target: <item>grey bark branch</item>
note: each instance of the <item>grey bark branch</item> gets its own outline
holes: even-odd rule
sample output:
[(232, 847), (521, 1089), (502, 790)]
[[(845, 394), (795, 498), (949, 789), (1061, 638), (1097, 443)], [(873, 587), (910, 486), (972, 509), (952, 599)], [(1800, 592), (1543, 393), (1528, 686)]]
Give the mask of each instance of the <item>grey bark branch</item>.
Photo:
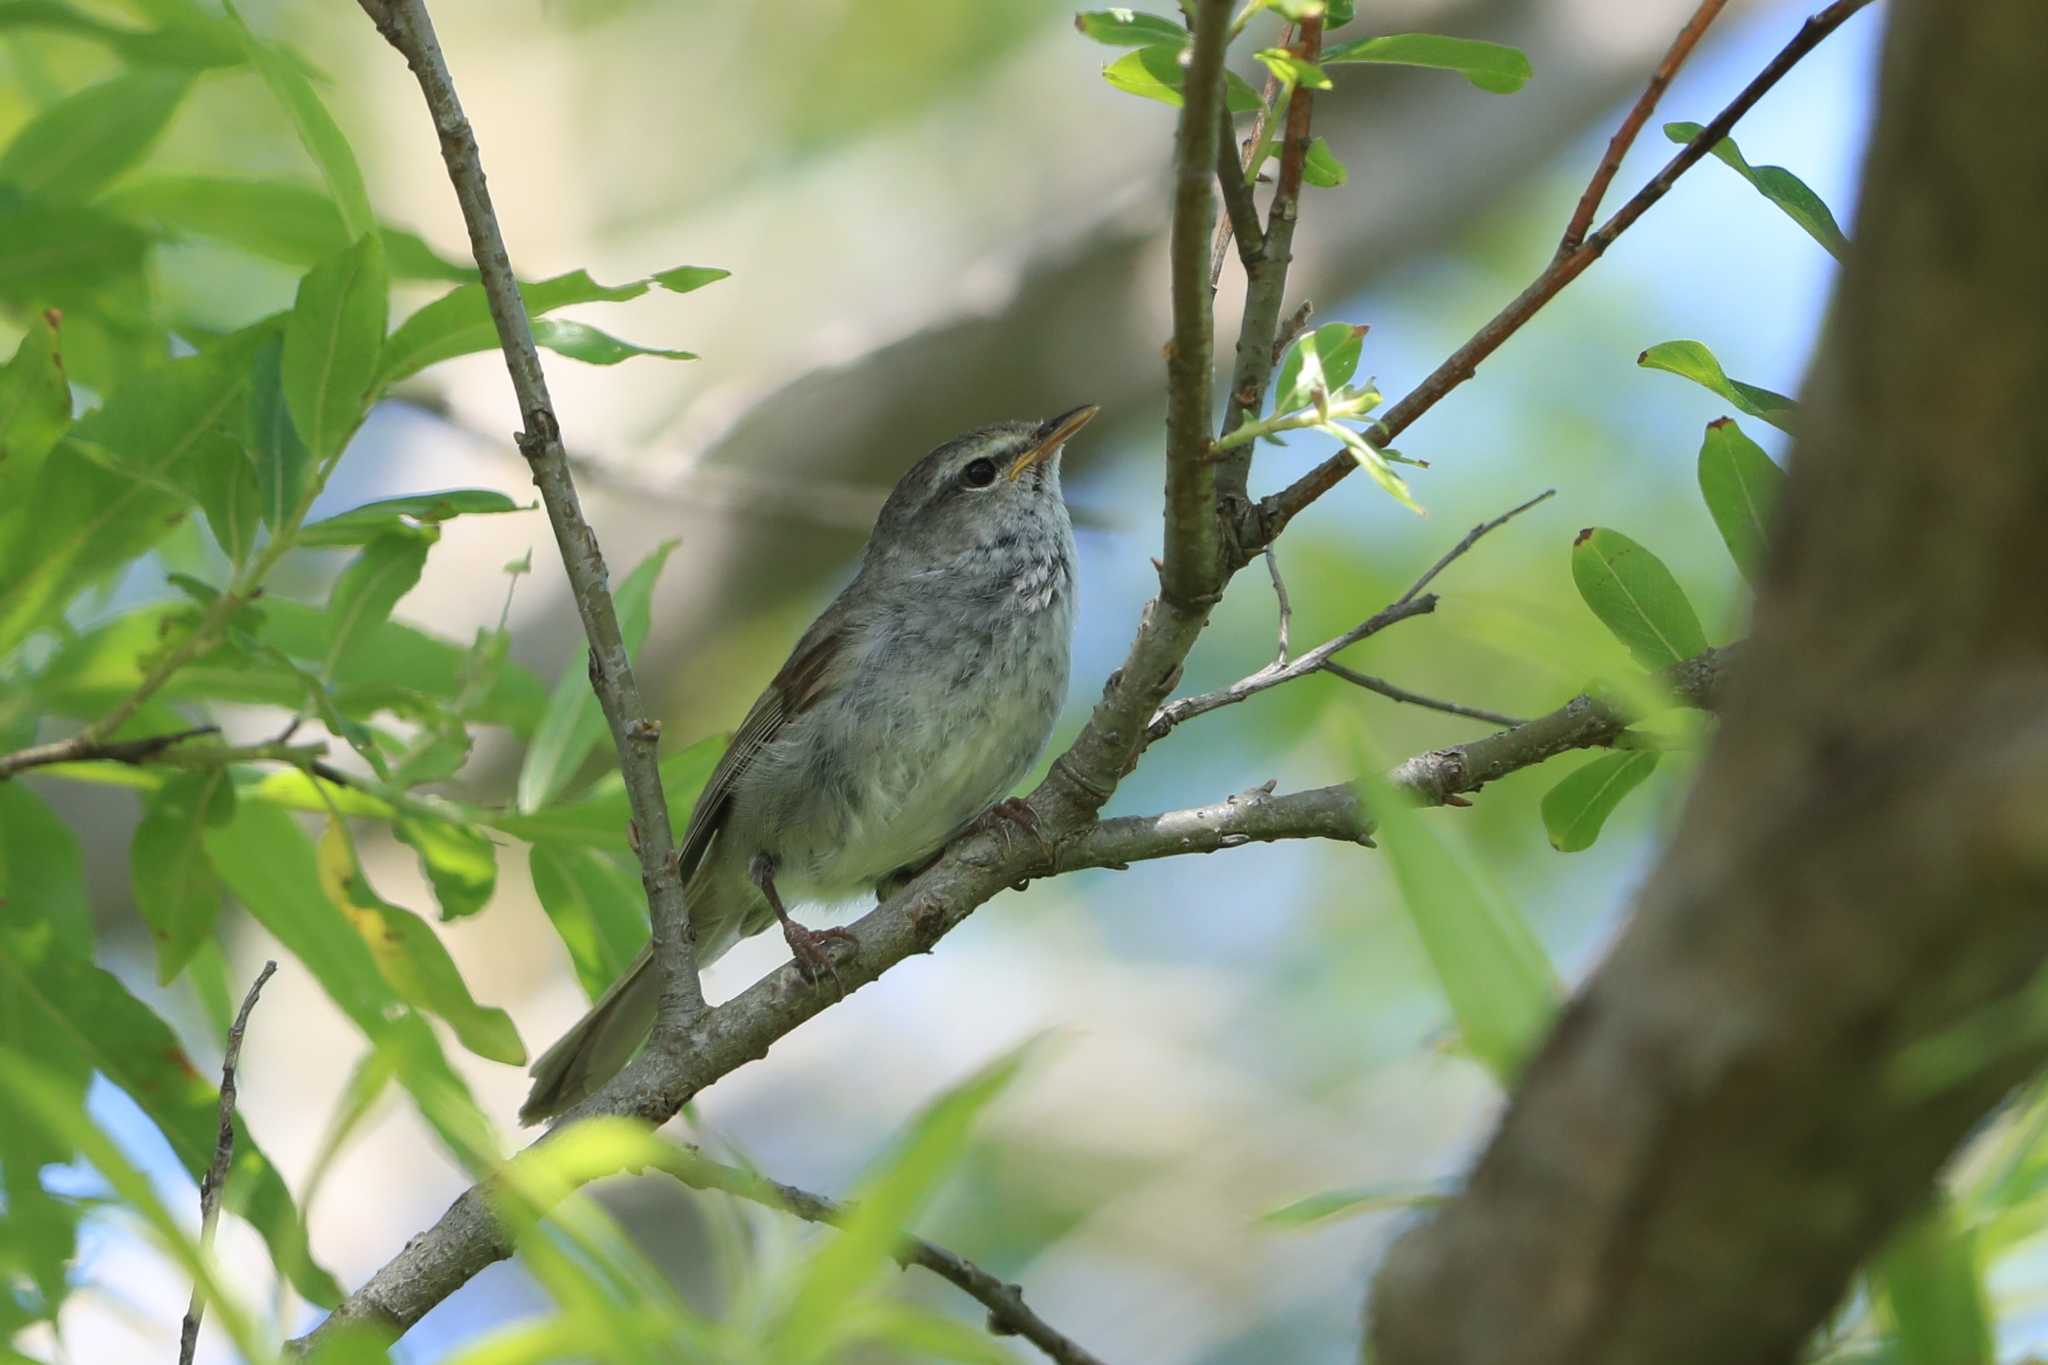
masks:
[(595, 532), (584, 517), (524, 305), (486, 184), (478, 147), (422, 0), (359, 0), (383, 37), (404, 57), (420, 85), (464, 219), (522, 417), (518, 443), (543, 499), (589, 644), (590, 678), (616, 747), (637, 837), (634, 841), (651, 913), (656, 961), (665, 979), (656, 1043), (704, 1009), (675, 856), (673, 829), (659, 770), (660, 726), (646, 715), (608, 586), (608, 570)]
[[(956, 1286), (988, 1309), (990, 1331), (1000, 1335), (1018, 1335), (1030, 1341), (1058, 1365), (1102, 1365), (1100, 1359), (1048, 1323), (1025, 1303), (1021, 1287), (1002, 1280), (966, 1258), (921, 1238), (906, 1236), (892, 1255), (901, 1267), (920, 1266)], [(710, 1160), (685, 1147), (677, 1163), (666, 1172), (694, 1189), (727, 1193), (817, 1224), (838, 1225), (852, 1210), (833, 1199)]]
[[(201, 1207), (200, 1256), (210, 1256), (218, 1221), (221, 1199), (233, 1153), (237, 1090), (236, 1072), (241, 1046), (251, 1014), (264, 985), (276, 971), (276, 962), (267, 960), (248, 990), (226, 1036), (218, 1104), (218, 1125), (214, 1155), (200, 1185)], [(181, 1325), (179, 1365), (193, 1365), (205, 1303), (196, 1285)]]
[[(2048, 849), (2040, 834), (2048, 777), (2048, 618), (2038, 599), (2048, 560), (2039, 524), (2048, 502), (2048, 414), (2038, 402), (2038, 377), (2048, 366), (2048, 132), (2011, 112), (2040, 106), (2048, 14), (2035, 0), (1895, 3), (1857, 226), (1814, 371), (1759, 590), (1754, 627), (1686, 813), (1620, 939), (1527, 1067), (1510, 1110), (1457, 1198), (1394, 1249), (1374, 1287), (1372, 1359), (1386, 1365), (1792, 1362), (1844, 1295), (1856, 1266), (1926, 1200), (1942, 1166), (1988, 1112), (2048, 1057), (2041, 1034), (1986, 1026), (2033, 1004), (2048, 954)], [(1928, 449), (1968, 451), (1967, 460), (1928, 462)], [(1946, 1053), (1935, 1077), (1907, 1063)]]

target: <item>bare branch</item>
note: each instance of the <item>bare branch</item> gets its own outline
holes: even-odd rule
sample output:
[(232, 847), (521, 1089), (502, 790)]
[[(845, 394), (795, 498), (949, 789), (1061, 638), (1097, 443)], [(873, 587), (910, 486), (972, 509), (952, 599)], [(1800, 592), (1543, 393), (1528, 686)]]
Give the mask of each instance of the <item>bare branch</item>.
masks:
[[(1689, 169), (1708, 154), (1744, 114), (1812, 49), (1870, 0), (1838, 0), (1807, 20), (1797, 34), (1709, 125), (1597, 231), (1570, 253), (1556, 257), (1534, 281), (1365, 433), (1373, 444), (1382, 448), (1477, 371), (1477, 367), (1598, 258)], [(1282, 490), (1260, 501), (1237, 537), (1246, 555), (1276, 537), (1297, 514), (1350, 474), (1357, 464), (1347, 451), (1338, 452)]]
[(1479, 540), (1518, 516), (1554, 496), (1556, 489), (1546, 490), (1525, 502), (1486, 522), (1480, 523), (1469, 530), (1463, 538), (1412, 583), (1400, 600), (1405, 602), (1417, 596), (1445, 569), (1473, 547)]
[(1637, 101), (1617, 129), (1574, 210), (1559, 245), (1557, 256), (1567, 255), (1579, 248), (1592, 224), (1593, 218), (1625, 155), (1678, 70), (1724, 7), (1727, 0), (1701, 0), (1700, 6), (1674, 40)]
[[(267, 961), (251, 985), (226, 1035), (218, 1108), (218, 1126), (214, 1155), (200, 1185), (201, 1207), (200, 1250), (202, 1257), (210, 1255), (218, 1221), (221, 1197), (232, 1158), (236, 1107), (236, 1073), (241, 1045), (251, 1014), (263, 987), (276, 971), (276, 961)], [(192, 1365), (205, 1304), (196, 1285), (181, 1326), (179, 1365)]]
[[(1020, 1335), (1033, 1343), (1058, 1365), (1103, 1365), (1099, 1358), (1051, 1326), (1025, 1303), (1020, 1286), (1007, 1283), (964, 1257), (923, 1239), (907, 1236), (891, 1254), (901, 1267), (921, 1266), (953, 1284), (988, 1308), (990, 1331), (1000, 1335)], [(838, 1225), (853, 1211), (850, 1205), (708, 1159), (691, 1147), (679, 1150), (680, 1161), (664, 1170), (694, 1189), (727, 1193), (817, 1224)]]
[(434, 123), (450, 179), (462, 208), (490, 309), (521, 410), (523, 426), (518, 441), (542, 495), (590, 645), (590, 677), (613, 738), (639, 839), (636, 847), (651, 910), (656, 960), (665, 977), (661, 1015), (656, 1024), (656, 1045), (704, 1010), (674, 851), (672, 827), (658, 767), (660, 726), (646, 717), (608, 586), (608, 571), (595, 533), (583, 516), (531, 330), (486, 184), (476, 140), (458, 97), (423, 0), (360, 0), (363, 9), (413, 70)]
[(1512, 727), (1523, 723), (1520, 719), (1500, 713), (1448, 700), (1435, 698), (1400, 687), (1376, 676), (1362, 673), (1327, 659), (1320, 670), (1361, 688), (1395, 701), (1507, 727)]
[(145, 763), (186, 740), (218, 733), (219, 726), (207, 725), (170, 733), (122, 741), (100, 740), (89, 730), (62, 740), (28, 747), (0, 756), (0, 781), (25, 770), (54, 764), (96, 760), (110, 760), (133, 765)]
[(1279, 566), (1275, 547), (1268, 544), (1263, 553), (1275, 595), (1278, 615), (1276, 656), (1273, 662), (1277, 665), (1284, 665), (1289, 659), (1292, 609), (1286, 585)]
[[(1213, 247), (1209, 281), (1212, 292), (1218, 285), (1230, 239), (1235, 236), (1241, 264), (1249, 271), (1263, 256), (1265, 242), (1253, 192), (1245, 177), (1247, 150), (1257, 144), (1266, 111), (1262, 108), (1249, 143), (1242, 150), (1237, 143), (1227, 106), (1221, 116), (1217, 154), (1217, 181), (1226, 212), (1217, 229), (1217, 239)], [(1277, 77), (1269, 75), (1266, 99), (1269, 104), (1277, 90)]]

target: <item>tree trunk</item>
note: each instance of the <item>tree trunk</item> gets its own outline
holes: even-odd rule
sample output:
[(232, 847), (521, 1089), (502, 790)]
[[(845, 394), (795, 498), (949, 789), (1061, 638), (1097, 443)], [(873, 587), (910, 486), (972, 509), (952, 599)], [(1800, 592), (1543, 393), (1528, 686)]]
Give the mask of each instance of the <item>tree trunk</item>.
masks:
[(1398, 1244), (1375, 1285), (1371, 1346), (1380, 1365), (1450, 1362), (1664, 1365), (1790, 1360), (1842, 1295), (1854, 1269), (1927, 1194), (1940, 1165), (1980, 1118), (2048, 1055), (2047, 1038), (1995, 1023), (2048, 957), (2048, 236), (2048, 7), (2035, 0), (1895, 0), (1856, 238), (1813, 376), (1750, 644), (1732, 679), (1723, 723), (1673, 844), (1641, 897), (1631, 926), (1530, 1065), (1509, 1113), (1461, 1197)]

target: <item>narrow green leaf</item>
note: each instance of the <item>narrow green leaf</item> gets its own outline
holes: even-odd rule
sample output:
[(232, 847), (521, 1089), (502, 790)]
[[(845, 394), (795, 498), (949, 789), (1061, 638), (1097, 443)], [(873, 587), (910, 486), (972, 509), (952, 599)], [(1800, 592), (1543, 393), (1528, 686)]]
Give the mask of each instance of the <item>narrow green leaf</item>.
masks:
[(1361, 358), (1365, 327), (1336, 322), (1323, 325), (1297, 339), (1282, 359), (1275, 385), (1274, 414), (1282, 414), (1310, 406), (1318, 389), (1332, 394), (1350, 380)]
[[(131, 180), (99, 198), (98, 203), (132, 221), (180, 235), (210, 239), (264, 259), (306, 269), (345, 249), (353, 241), (335, 201), (315, 188), (273, 180), (255, 180), (181, 174)], [(388, 270), (394, 279), (463, 282), (476, 278), (474, 267), (438, 254), (413, 232), (386, 225), (380, 228)]]
[(358, 928), (387, 981), (406, 1003), (445, 1019), (465, 1047), (480, 1056), (509, 1065), (523, 1065), (528, 1057), (510, 1016), (500, 1008), (482, 1006), (475, 1000), (446, 948), (425, 921), (413, 913), (383, 900), (369, 884), (341, 827), (331, 821), (317, 848), (317, 864), (322, 886), (332, 903)]
[[(194, 1068), (173, 1031), (114, 977), (64, 945), (38, 904), (10, 895), (0, 922), (0, 997), (35, 1043), (34, 1054), (60, 1071), (82, 1066), (98, 1071), (127, 1094), (156, 1125), (194, 1181), (211, 1165), (218, 1125), (217, 1092)], [(308, 1298), (327, 1307), (340, 1300), (339, 1285), (312, 1261), (302, 1224), (281, 1178), (237, 1117), (237, 1139), (223, 1206), (245, 1218), (264, 1238), (279, 1269)]]
[(72, 407), (70, 389), (61, 358), (58, 315), (51, 312), (31, 320), (11, 360), (0, 371), (0, 547), (11, 543), (20, 535), (30, 513), (30, 498), (46, 456), (69, 424)]
[(585, 363), (609, 366), (637, 356), (648, 356), (677, 360), (693, 360), (699, 358), (696, 354), (681, 350), (642, 346), (622, 339), (580, 322), (543, 317), (531, 321), (534, 338), (537, 345)]
[(896, 1147), (862, 1183), (838, 1236), (824, 1242), (814, 1253), (790, 1296), (787, 1316), (772, 1340), (771, 1356), (781, 1359), (813, 1359), (819, 1345), (833, 1339), (834, 1319), (860, 1289), (880, 1272), (907, 1229), (966, 1150), (973, 1125), (983, 1110), (1016, 1078), (1026, 1054), (1020, 1050), (1001, 1058), (940, 1097), (919, 1116)]
[(219, 548), (230, 563), (240, 567), (253, 552), (263, 521), (263, 490), (251, 453), (238, 441), (223, 433), (217, 433), (199, 449), (191, 465), (191, 486)]
[(21, 129), (0, 157), (0, 182), (54, 200), (83, 200), (141, 159), (164, 129), (191, 84), (185, 72), (129, 72), (79, 91), (40, 112)]
[(1704, 651), (1708, 645), (1699, 620), (1684, 592), (1666, 566), (1654, 554), (1621, 533), (1604, 528), (1586, 528), (1575, 539), (1570, 560), (1574, 581), (1588, 606), (1645, 670), (1667, 668)]
[(1412, 798), (1383, 779), (1377, 759), (1368, 753), (1360, 786), (1363, 800), (1376, 821), (1375, 834), (1390, 864), (1406, 908), (1471, 1053), (1506, 1087), (1554, 1017), (1563, 993), (1557, 975), (1525, 918), (1480, 876), (1470, 855), (1454, 847), (1413, 804)]
[[(392, 332), (381, 359), (379, 381), (384, 387), (444, 359), (496, 349), (500, 343), (482, 285), (468, 283), (419, 308)], [(679, 267), (620, 285), (600, 285), (583, 269), (521, 286), (521, 296), (530, 321), (556, 309), (584, 303), (630, 301), (658, 286), (682, 293), (698, 288), (727, 273), (700, 267)], [(537, 339), (543, 329), (536, 326)]]
[(482, 489), (456, 489), (439, 492), (407, 495), (367, 503), (322, 521), (307, 524), (295, 540), (300, 547), (323, 548), (363, 545), (385, 534), (413, 532), (420, 526), (435, 526), (460, 515), (492, 514), (532, 510), (533, 504), (521, 504), (501, 492)]
[(1997, 1359), (1991, 1314), (1973, 1232), (1965, 1226), (1945, 1198), (1898, 1230), (1877, 1261), (1872, 1278), (1880, 1296), (1880, 1312), (1892, 1327), (1899, 1365), (1988, 1365)]
[(1283, 1228), (1303, 1227), (1374, 1212), (1432, 1207), (1447, 1201), (1451, 1192), (1443, 1185), (1383, 1185), (1334, 1190), (1310, 1196), (1275, 1209), (1263, 1215), (1259, 1222)]
[(1270, 48), (1258, 51), (1254, 55), (1274, 76), (1293, 86), (1317, 90), (1332, 89), (1332, 83), (1320, 66), (1304, 59), (1285, 48)]
[(1323, 137), (1317, 135), (1312, 140), (1303, 162), (1303, 181), (1313, 187), (1329, 188), (1343, 185), (1349, 177), (1347, 169), (1331, 150)]
[(434, 889), (445, 922), (463, 918), (483, 910), (496, 887), (496, 858), (494, 846), (480, 830), (467, 825), (410, 814), (393, 822), (392, 834), (417, 852), (422, 869)]
[(40, 312), (51, 307), (88, 316), (103, 315), (108, 297), (117, 297), (125, 286), (139, 291), (148, 236), (131, 225), (93, 206), (47, 202), (15, 196), (0, 196), (0, 298), (24, 311)]
[(1189, 36), (1185, 27), (1172, 19), (1123, 7), (1114, 7), (1105, 10), (1077, 13), (1074, 22), (1075, 28), (1086, 37), (1109, 46), (1136, 47), (1159, 45), (1180, 45), (1188, 42)]
[(1731, 419), (1723, 417), (1708, 424), (1699, 457), (1698, 477), (1704, 500), (1730, 554), (1745, 579), (1755, 584), (1761, 569), (1770, 520), (1783, 486), (1784, 472)]
[(1797, 401), (1776, 392), (1728, 378), (1714, 354), (1702, 343), (1689, 340), (1676, 340), (1657, 344), (1643, 351), (1638, 358), (1638, 366), (1666, 371), (1697, 383), (1737, 406), (1744, 413), (1761, 419), (1789, 433), (1797, 413)]
[(328, 996), (375, 1047), (385, 1050), (430, 1123), (458, 1157), (473, 1169), (497, 1159), (498, 1145), (459, 1076), (454, 1072), (422, 1018), (406, 1008), (383, 975), (360, 932), (323, 892), (314, 846), (292, 816), (279, 807), (243, 795), (229, 824), (206, 830), (207, 848), (216, 868), (238, 901), (317, 979)]
[(1542, 798), (1541, 813), (1551, 845), (1560, 852), (1577, 852), (1593, 846), (1605, 822), (1621, 801), (1653, 772), (1661, 755), (1653, 749), (1611, 752), (1591, 760), (1553, 786)]
[[(1742, 175), (1761, 195), (1774, 204), (1838, 260), (1844, 257), (1849, 244), (1827, 204), (1787, 168), (1774, 165), (1750, 166), (1732, 138), (1722, 138), (1711, 153)], [(1705, 130), (1702, 124), (1675, 121), (1664, 126), (1665, 135), (1676, 144), (1690, 144)]]
[[(1103, 77), (1114, 87), (1127, 93), (1175, 107), (1181, 106), (1185, 73), (1182, 63), (1186, 48), (1184, 34), (1181, 46), (1161, 44), (1137, 48), (1104, 68)], [(1252, 113), (1263, 107), (1256, 91), (1233, 72), (1225, 71), (1226, 105), (1231, 113)]]
[[(615, 768), (599, 776), (577, 800), (550, 805), (528, 815), (512, 811), (490, 811), (485, 821), (493, 828), (530, 842), (605, 850), (622, 855), (630, 852), (627, 833), (631, 810), (620, 772)], [(672, 818), (680, 822), (686, 818), (729, 741), (729, 735), (711, 735), (663, 758), (659, 769)]]
[(1490, 42), (1425, 34), (1402, 34), (1358, 39), (1327, 48), (1319, 55), (1322, 66), (1353, 63), (1381, 63), (1455, 71), (1482, 90), (1500, 94), (1514, 93), (1532, 76), (1527, 56), (1516, 48)]
[(298, 434), (316, 460), (325, 461), (337, 455), (360, 422), (369, 401), (384, 337), (389, 288), (379, 240), (368, 235), (315, 267), (301, 281), (292, 313), (285, 325), (280, 374), (285, 399)]
[(580, 983), (594, 1002), (627, 970), (650, 933), (640, 878), (615, 856), (593, 849), (538, 842), (530, 850), (530, 871), (535, 890), (545, 911), (569, 953)]
[(340, 666), (374, 629), (388, 618), (394, 606), (419, 580), (434, 537), (429, 533), (401, 532), (381, 535), (360, 551), (333, 584), (326, 607), (333, 629), (321, 670), (321, 677), (332, 680)]
[[(91, 957), (94, 929), (85, 891), (82, 850), (75, 834), (35, 792), (20, 782), (0, 783), (0, 924), (23, 923), (26, 916), (55, 940), (57, 947), (75, 958)], [(17, 907), (10, 917), (7, 907)]]
[(247, 60), (255, 66), (292, 120), (302, 142), (324, 175), (341, 215), (348, 241), (353, 242), (374, 231), (375, 224), (363, 178), (348, 142), (300, 67), (281, 49), (256, 37), (248, 28), (230, 0), (226, 8), (239, 29)]
[(387, 1090), (395, 1074), (394, 1062), (384, 1053), (373, 1048), (364, 1054), (351, 1071), (305, 1177), (300, 1200), (302, 1211), (309, 1220), (319, 1193), (339, 1156), (370, 1115)]
[[(548, 707), (524, 759), (517, 786), (516, 809), (528, 815), (549, 803), (564, 790), (605, 734), (605, 719), (590, 683), (586, 658), (579, 657), (564, 669), (550, 697)], [(651, 595), (660, 571), (678, 542), (665, 541), (633, 570), (614, 597), (628, 657), (635, 657), (651, 625)]]
[(284, 393), (282, 377), (283, 334), (281, 328), (257, 347), (251, 362), (249, 390), (241, 437), (257, 482), (262, 520), (275, 532), (288, 527), (304, 500), (313, 458), (294, 425)]
[(150, 30), (130, 29), (106, 23), (57, 0), (7, 0), (0, 4), (0, 32), (23, 29), (63, 33), (99, 41), (132, 65), (182, 68), (197, 71), (239, 64), (242, 60), (241, 45), (225, 23), (195, 7), (181, 7), (174, 15), (161, 5), (129, 6), (148, 11), (164, 26)]
[(1332, 30), (1350, 22), (1355, 18), (1355, 0), (1327, 0), (1325, 7), (1325, 30)]
[(1387, 454), (1374, 447), (1357, 432), (1336, 422), (1321, 423), (1315, 428), (1343, 443), (1356, 462), (1383, 490), (1417, 515), (1425, 515), (1424, 509), (1413, 496), (1405, 481), (1392, 467)]
[(175, 775), (147, 799), (131, 844), (130, 869), (133, 897), (156, 943), (159, 984), (167, 984), (181, 972), (200, 946), (211, 939), (224, 890), (208, 858), (203, 839), (206, 828), (224, 824), (233, 817), (235, 790), (224, 767), (204, 771)]

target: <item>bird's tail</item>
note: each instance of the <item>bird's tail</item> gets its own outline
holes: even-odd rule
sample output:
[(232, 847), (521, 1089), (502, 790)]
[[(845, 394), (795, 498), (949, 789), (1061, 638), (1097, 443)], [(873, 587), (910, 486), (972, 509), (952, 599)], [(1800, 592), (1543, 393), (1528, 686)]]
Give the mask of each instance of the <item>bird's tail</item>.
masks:
[(532, 1087), (518, 1117), (527, 1126), (548, 1119), (587, 1097), (621, 1069), (651, 1029), (660, 997), (661, 975), (654, 967), (651, 946), (643, 949), (626, 972), (572, 1029), (551, 1047), (531, 1066)]

